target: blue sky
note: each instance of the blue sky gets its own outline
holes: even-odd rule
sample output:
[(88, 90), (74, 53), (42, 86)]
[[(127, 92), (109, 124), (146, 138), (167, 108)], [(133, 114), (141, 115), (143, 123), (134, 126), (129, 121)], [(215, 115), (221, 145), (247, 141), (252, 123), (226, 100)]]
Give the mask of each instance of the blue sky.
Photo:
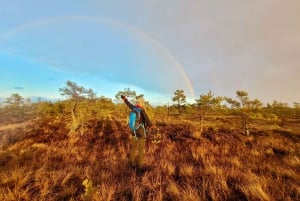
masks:
[(118, 91), (129, 88), (143, 94), (150, 103), (167, 103), (176, 89), (183, 89), (191, 101), (210, 90), (217, 96), (228, 96), (234, 98), (237, 90), (247, 91), (252, 99), (257, 98), (266, 103), (275, 100), (288, 103), (300, 102), (300, 36), (300, 2), (296, 0), (283, 1), (279, 0), (239, 1), (232, 0), (218, 1), (190, 0), (183, 1), (131, 0), (119, 1), (81, 0), (73, 1), (3, 0), (0, 7), (0, 67), (1, 71), (0, 88), (0, 97), (7, 97), (16, 92), (25, 97), (38, 96), (53, 98), (61, 98), (58, 89), (65, 86), (67, 79), (87, 88), (92, 88), (98, 95), (113, 98)]

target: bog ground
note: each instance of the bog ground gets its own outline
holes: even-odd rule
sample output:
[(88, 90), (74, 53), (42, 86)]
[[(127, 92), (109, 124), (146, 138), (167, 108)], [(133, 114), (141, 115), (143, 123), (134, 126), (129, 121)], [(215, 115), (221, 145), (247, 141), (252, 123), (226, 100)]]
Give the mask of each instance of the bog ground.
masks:
[(243, 136), (238, 128), (233, 128), (226, 117), (212, 116), (207, 120), (211, 123), (200, 136), (195, 128), (198, 121), (179, 121), (173, 120), (156, 123), (161, 133), (148, 136), (145, 159), (145, 171), (141, 173), (130, 167), (127, 159), (130, 143), (130, 135), (126, 123), (126, 119), (111, 117), (90, 120), (84, 134), (70, 139), (63, 116), (59, 119), (50, 117), (40, 119), (30, 123), (7, 127), (1, 130), (2, 142), (6, 142), (2, 147), (0, 154), (0, 200), (173, 200), (291, 200), (300, 200), (300, 159), (299, 126), (298, 122), (289, 122), (281, 126), (265, 122), (252, 123), (250, 136)]

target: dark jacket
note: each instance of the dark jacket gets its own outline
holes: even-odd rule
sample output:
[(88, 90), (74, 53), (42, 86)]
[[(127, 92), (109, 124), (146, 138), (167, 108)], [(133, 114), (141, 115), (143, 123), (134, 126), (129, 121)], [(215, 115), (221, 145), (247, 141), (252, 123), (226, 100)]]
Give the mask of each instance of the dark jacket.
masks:
[(144, 108), (139, 105), (134, 105), (131, 103), (126, 99), (124, 101), (129, 108), (132, 109), (136, 107), (141, 108), (141, 121), (143, 122), (146, 129), (152, 127), (153, 125), (148, 116), (147, 113), (146, 113)]

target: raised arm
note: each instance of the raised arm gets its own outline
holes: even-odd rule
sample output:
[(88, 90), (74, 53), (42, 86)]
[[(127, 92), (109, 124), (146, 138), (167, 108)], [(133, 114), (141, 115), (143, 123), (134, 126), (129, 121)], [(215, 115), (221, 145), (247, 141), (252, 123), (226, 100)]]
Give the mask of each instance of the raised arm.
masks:
[(127, 100), (126, 96), (122, 95), (121, 96), (121, 97), (126, 104), (130, 109), (133, 109), (134, 107), (134, 105)]
[[(147, 129), (148, 128), (154, 127), (154, 126), (150, 120), (147, 114), (144, 109), (141, 110), (142, 118), (142, 119)], [(133, 109), (135, 106), (127, 100), (126, 96), (122, 95), (121, 96), (121, 97), (126, 104), (130, 109)]]

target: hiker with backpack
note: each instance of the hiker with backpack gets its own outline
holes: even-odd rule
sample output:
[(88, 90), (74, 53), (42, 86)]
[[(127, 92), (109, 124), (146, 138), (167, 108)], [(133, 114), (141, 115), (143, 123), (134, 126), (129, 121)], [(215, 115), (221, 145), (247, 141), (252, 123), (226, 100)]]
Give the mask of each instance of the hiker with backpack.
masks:
[(134, 105), (127, 100), (126, 96), (122, 95), (121, 96), (121, 97), (126, 104), (131, 110), (130, 114), (129, 115), (129, 126), (131, 131), (132, 137), (132, 141), (131, 148), (129, 154), (129, 160), (132, 167), (134, 167), (137, 165), (138, 168), (141, 169), (143, 168), (143, 160), (145, 149), (146, 134), (146, 130), (149, 128), (154, 128), (154, 127), (147, 114), (144, 108), (144, 100), (142, 95), (136, 97), (136, 105)]

